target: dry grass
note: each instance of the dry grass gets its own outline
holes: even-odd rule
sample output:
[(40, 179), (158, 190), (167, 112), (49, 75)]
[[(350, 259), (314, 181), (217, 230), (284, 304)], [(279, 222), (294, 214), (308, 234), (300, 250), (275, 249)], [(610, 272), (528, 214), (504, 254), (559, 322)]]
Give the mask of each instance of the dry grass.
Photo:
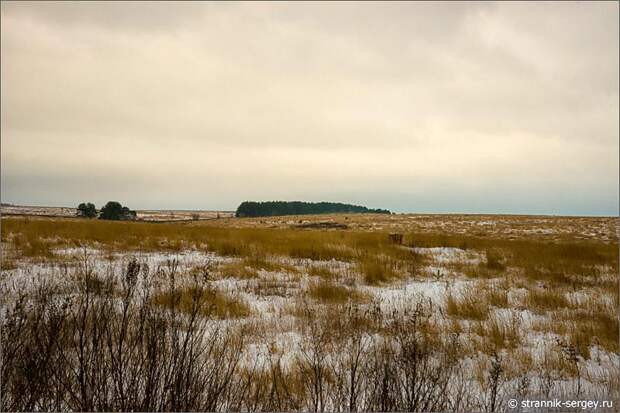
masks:
[(316, 300), (328, 304), (342, 304), (348, 302), (355, 302), (357, 303), (370, 301), (370, 297), (355, 289), (345, 287), (341, 285), (331, 282), (332, 281), (321, 280), (321, 281), (311, 284), (309, 290), (309, 295)]
[(259, 277), (259, 271), (274, 272), (295, 273), (298, 271), (294, 266), (270, 260), (263, 256), (253, 255), (242, 259), (242, 260), (223, 265), (218, 269), (222, 277), (242, 279), (251, 279)]
[(12, 240), (13, 247), (15, 248), (16, 255), (21, 258), (27, 258), (43, 260), (51, 260), (55, 258), (55, 255), (52, 249), (54, 243), (41, 237), (26, 237), (18, 233)]
[[(557, 338), (587, 359), (593, 345), (618, 354), (617, 243), (573, 240), (544, 241), (539, 238), (513, 240), (458, 234), (405, 234), (405, 244), (423, 247), (457, 247), (475, 251), (472, 256), (485, 255), (487, 259), (475, 266), (465, 262), (446, 264), (475, 279), (466, 281), (471, 287), (460, 290), (461, 277), (446, 279), (446, 284), (454, 282), (445, 297), (445, 306), (421, 311), (412, 302), (387, 312), (380, 301), (367, 305), (372, 298), (354, 287), (361, 278), (369, 285), (381, 285), (410, 276), (426, 264), (425, 258), (402, 246), (390, 244), (386, 232), (376, 231), (370, 224), (367, 231), (321, 231), (284, 228), (230, 228), (180, 224), (124, 223), (78, 220), (38, 220), (2, 219), (2, 242), (11, 249), (10, 258), (56, 260), (65, 256), (53, 253), (55, 249), (78, 245), (93, 246), (108, 255), (136, 251), (176, 251), (188, 248), (211, 251), (236, 259), (217, 268), (216, 275), (247, 280), (234, 286), (257, 296), (282, 296), (284, 300), (267, 300), (275, 304), (265, 311), (285, 317), (276, 322), (270, 317), (253, 317), (233, 325), (253, 324), (247, 343), (254, 345), (285, 331), (300, 332), (303, 346), (313, 343), (328, 356), (322, 361), (329, 363), (349, 352), (337, 350), (353, 342), (356, 336), (369, 338), (378, 345), (385, 340), (397, 340), (405, 346), (423, 336), (427, 346), (441, 356), (442, 345), (454, 338), (460, 346), (450, 348), (449, 357), (456, 359), (489, 360), (488, 355), (501, 354), (505, 378), (518, 378), (539, 368), (542, 363), (530, 353), (529, 327), (510, 311), (511, 299), (520, 301), (519, 310), (530, 309), (545, 317), (533, 317), (532, 329), (556, 334), (542, 337), (546, 344), (553, 344)], [(239, 297), (211, 288), (186, 287), (174, 292), (160, 290), (160, 283), (151, 302), (159, 306), (157, 314), (165, 307), (190, 314), (198, 301), (200, 315), (222, 319), (234, 319), (252, 316), (250, 306)], [(292, 374), (285, 369), (251, 375), (249, 370), (242, 374), (251, 385), (263, 386), (261, 391), (272, 392), (271, 380), (304, 398), (308, 391), (309, 370)], [(388, 353), (399, 347), (370, 347), (361, 354), (366, 364), (361, 374), (383, 383), (376, 373), (391, 372), (397, 364), (386, 364), (384, 369), (376, 368), (381, 359), (398, 363)], [(544, 365), (568, 378), (578, 373), (555, 347)], [(81, 283), (100, 299), (117, 297), (99, 278)], [(344, 383), (334, 370), (326, 370), (324, 385), (340, 386)], [(480, 365), (480, 377), (488, 376), (490, 365)], [(274, 349), (272, 357), (283, 355), (290, 348)], [(269, 410), (269, 404), (252, 408)], [(298, 257), (322, 262), (299, 261)], [(165, 315), (180, 315), (175, 312), (163, 311)], [(332, 394), (342, 395), (342, 386)]]
[(488, 269), (498, 271), (502, 271), (506, 269), (506, 267), (504, 263), (505, 259), (501, 252), (496, 249), (486, 249), (486, 262), (485, 264)]
[(610, 352), (618, 353), (620, 349), (618, 338), (620, 334), (617, 309), (617, 302), (609, 303), (592, 293), (588, 298), (578, 303), (574, 303), (569, 306), (562, 302), (563, 308), (554, 309), (553, 318), (542, 321), (538, 321), (532, 325), (533, 330), (554, 334), (561, 338), (576, 349), (578, 354), (586, 359), (590, 357), (590, 347), (596, 345)]
[(490, 285), (492, 286), (483, 289), (482, 294), (484, 294), (484, 300), (490, 305), (499, 308), (509, 308), (508, 297), (508, 290), (501, 287), (497, 285)]
[(470, 278), (477, 279), (489, 279), (497, 277), (497, 271), (492, 270), (487, 267), (485, 263), (481, 263), (474, 265), (470, 264), (456, 263), (451, 263), (450, 268), (457, 272), (461, 273)]
[(226, 264), (219, 267), (218, 271), (221, 276), (225, 278), (248, 279), (253, 279), (258, 277), (258, 270), (247, 265), (247, 263), (243, 260)]
[(3, 270), (13, 270), (17, 268), (16, 260), (10, 257), (9, 257), (4, 248), (3, 249), (1, 255), (0, 269)]
[(560, 312), (557, 319), (567, 325), (567, 334), (569, 342), (579, 350), (580, 354), (586, 358), (589, 358), (589, 347), (593, 345), (599, 346), (608, 351), (618, 353), (620, 349), (619, 341), (620, 331), (618, 316), (618, 305), (617, 301), (611, 302), (604, 302), (601, 298), (591, 294), (587, 299), (578, 304), (574, 304), (571, 309)]
[[(14, 243), (23, 256), (52, 259), (54, 247), (85, 245), (122, 252), (133, 251), (174, 251), (191, 248), (205, 248), (220, 255), (244, 258), (259, 256), (283, 256), (316, 260), (338, 260), (358, 263), (361, 271), (369, 284), (385, 283), (397, 277), (394, 268), (407, 269), (422, 265), (421, 258), (410, 250), (390, 243), (385, 232), (325, 231), (260, 228), (226, 228), (178, 223), (166, 224), (67, 219), (62, 220), (40, 219), (4, 218), (2, 222), (2, 241)], [(504, 268), (518, 268), (523, 275), (531, 280), (578, 287), (600, 283), (600, 266), (607, 266), (613, 274), (618, 272), (618, 242), (577, 241), (548, 242), (539, 240), (515, 240), (477, 237), (472, 235), (450, 234), (408, 233), (405, 237), (405, 244), (421, 247), (453, 247), (478, 250), (487, 254), (487, 261), (469, 275), (479, 277), (495, 276)], [(607, 281), (610, 291), (614, 283)]]
[(556, 310), (568, 307), (570, 304), (564, 292), (558, 289), (544, 288), (534, 288), (529, 290), (526, 299), (526, 307), (540, 313), (544, 313), (548, 311)]
[(255, 284), (251, 285), (250, 290), (252, 293), (258, 296), (272, 296), (287, 297), (291, 295), (294, 289), (289, 282), (283, 280), (275, 279), (259, 279)]
[(487, 320), (479, 322), (475, 324), (474, 331), (483, 339), (482, 346), (482, 350), (489, 354), (504, 349), (514, 349), (521, 344), (520, 323), (520, 319), (515, 316), (507, 318), (503, 318), (497, 315), (490, 315)]
[(309, 276), (313, 277), (317, 277), (326, 280), (334, 280), (338, 278), (338, 274), (337, 274), (329, 268), (321, 266), (311, 266), (308, 271)]
[[(41, 219), (2, 218), (2, 242), (15, 252), (13, 259), (53, 260), (65, 257), (54, 254), (54, 249), (78, 246), (93, 246), (107, 253), (139, 251), (175, 251), (188, 248), (206, 249), (224, 256), (239, 257), (240, 261), (220, 267), (222, 276), (243, 279), (257, 278), (259, 271), (291, 273), (297, 271), (295, 267), (277, 262), (283, 257), (346, 261), (350, 262), (368, 285), (381, 285), (414, 274), (416, 269), (425, 264), (424, 257), (398, 245), (391, 244), (385, 232), (299, 230), (287, 228), (230, 228), (178, 223), (166, 224), (68, 219), (61, 220)], [(562, 311), (565, 321), (552, 328), (583, 348), (598, 342), (602, 347), (616, 351), (618, 322), (612, 310), (598, 308), (593, 300), (577, 308), (571, 305), (563, 292), (572, 290), (597, 291), (601, 298), (611, 297), (618, 303), (618, 277), (609, 275), (618, 273), (618, 245), (616, 239), (606, 242), (579, 240), (574, 237), (552, 242), (538, 238), (513, 240), (504, 238), (448, 233), (405, 233), (405, 245), (421, 247), (454, 247), (475, 250), (486, 255), (486, 261), (474, 266), (462, 264), (460, 270), (468, 276), (482, 279), (501, 276), (516, 280), (513, 286), (524, 286), (530, 290), (524, 298), (523, 306), (539, 313)], [(487, 320), (490, 307), (505, 308), (509, 307), (507, 290), (495, 287), (475, 291), (467, 291), (462, 295), (447, 294), (446, 305), (448, 314), (458, 319)], [(316, 283), (311, 289), (319, 300), (341, 300), (346, 287), (336, 288), (337, 274), (324, 266), (310, 264), (309, 275), (331, 283)], [(3, 257), (3, 270), (15, 265)], [(543, 283), (547, 288), (530, 288), (536, 282)], [(588, 322), (577, 322), (577, 316), (584, 317)]]
[(170, 291), (157, 294), (153, 298), (154, 304), (181, 311), (181, 312), (190, 313), (194, 307), (195, 302), (200, 314), (205, 316), (214, 317), (222, 319), (247, 317), (251, 314), (251, 310), (247, 303), (237, 297), (212, 289), (198, 289), (194, 287), (190, 287), (173, 292)]
[(458, 295), (456, 295), (452, 292), (448, 292), (445, 299), (446, 310), (448, 315), (454, 317), (461, 319), (478, 320), (486, 320), (489, 314), (489, 304), (484, 296), (480, 296), (473, 288), (467, 288)]
[(367, 285), (381, 285), (402, 277), (398, 271), (398, 263), (394, 260), (378, 257), (367, 256), (359, 262), (358, 269)]

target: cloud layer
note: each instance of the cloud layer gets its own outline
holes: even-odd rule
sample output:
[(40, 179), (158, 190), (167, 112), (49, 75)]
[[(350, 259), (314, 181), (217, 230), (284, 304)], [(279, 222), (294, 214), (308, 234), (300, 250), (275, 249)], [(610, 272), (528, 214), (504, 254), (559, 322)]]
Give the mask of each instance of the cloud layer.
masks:
[(618, 211), (618, 3), (611, 3), (129, 3), (24, 3), (2, 2), (2, 202), (71, 205), (89, 199), (99, 204), (115, 198), (135, 208), (234, 209), (242, 199), (336, 200), (412, 212), (495, 212), (616, 215)]

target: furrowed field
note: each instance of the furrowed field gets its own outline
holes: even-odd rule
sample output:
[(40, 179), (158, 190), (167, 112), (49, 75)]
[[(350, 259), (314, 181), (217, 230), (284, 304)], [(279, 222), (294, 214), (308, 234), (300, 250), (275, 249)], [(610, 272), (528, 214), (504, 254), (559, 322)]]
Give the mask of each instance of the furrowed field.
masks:
[(617, 218), (454, 215), (395, 215), (355, 214), (241, 219), (229, 218), (177, 223), (109, 222), (97, 220), (30, 217), (8, 217), (1, 220), (2, 252), (2, 410), (284, 411), (505, 411), (509, 398), (563, 398), (619, 401), (619, 295)]

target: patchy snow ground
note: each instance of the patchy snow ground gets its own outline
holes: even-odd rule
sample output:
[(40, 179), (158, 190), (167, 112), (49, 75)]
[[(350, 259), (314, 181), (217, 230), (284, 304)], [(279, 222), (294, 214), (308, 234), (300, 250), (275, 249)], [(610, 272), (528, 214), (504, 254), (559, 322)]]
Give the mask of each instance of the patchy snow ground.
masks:
[[(355, 266), (350, 263), (335, 261), (314, 261), (306, 259), (274, 258), (278, 262), (296, 267), (297, 273), (259, 271), (256, 279), (245, 280), (230, 278), (217, 278), (216, 265), (232, 263), (240, 259), (219, 256), (213, 253), (197, 250), (189, 250), (176, 253), (164, 252), (149, 252), (125, 254), (112, 254), (92, 248), (65, 248), (54, 252), (71, 258), (65, 263), (51, 262), (45, 263), (19, 262), (15, 269), (3, 270), (0, 285), (16, 291), (31, 287), (36, 279), (45, 279), (66, 284), (66, 278), (84, 258), (93, 268), (103, 273), (120, 268), (134, 257), (154, 271), (161, 267), (166, 267), (171, 260), (176, 260), (179, 271), (184, 272), (203, 265), (210, 265), (215, 277), (212, 281), (213, 285), (220, 290), (239, 297), (249, 305), (253, 315), (243, 322), (262, 324), (265, 328), (259, 331), (255, 342), (248, 345), (244, 352), (244, 363), (265, 366), (279, 358), (282, 365), (289, 365), (299, 353), (303, 338), (295, 330), (296, 319), (288, 310), (295, 299), (303, 296), (310, 280), (307, 269), (311, 266), (327, 268), (341, 276), (343, 280), (355, 275)], [(427, 256), (431, 262), (421, 273), (427, 276), (420, 279), (408, 279), (388, 286), (357, 286), (361, 291), (372, 295), (382, 310), (387, 313), (407, 307), (419, 301), (428, 302), (442, 314), (446, 292), (457, 293), (474, 285), (476, 281), (462, 277), (449, 268), (451, 264), (477, 265), (485, 260), (484, 253), (456, 248), (414, 248), (415, 252)], [(535, 365), (540, 365), (548, 349), (556, 344), (557, 335), (535, 331), (533, 325), (551, 321), (548, 316), (534, 313), (526, 309), (518, 308), (528, 290), (524, 288), (513, 288), (508, 293), (508, 302), (511, 308), (492, 308), (492, 316), (502, 320), (513, 321), (523, 333), (521, 349), (531, 354)], [(592, 358), (580, 361), (582, 394), (604, 394), (604, 386), (610, 381), (610, 371), (615, 371), (620, 361), (619, 355), (594, 346), (590, 348)], [(588, 295), (580, 290), (566, 295), (571, 302), (582, 303), (588, 299)], [(561, 385), (567, 389), (577, 386), (574, 379), (564, 381)], [(222, 325), (237, 324), (240, 320), (216, 320)], [(539, 379), (533, 374), (531, 387), (536, 388)], [(462, 321), (467, 331), (471, 323)], [(518, 385), (509, 380), (507, 386)], [(479, 354), (477, 360), (488, 356)]]
[(379, 301), (382, 311), (391, 311), (395, 309), (406, 307), (421, 300), (426, 301), (430, 300), (435, 305), (442, 306), (446, 291), (449, 287), (452, 291), (461, 289), (466, 285), (471, 284), (471, 281), (458, 280), (456, 281), (438, 281), (426, 280), (418, 281), (412, 280), (398, 286), (378, 287), (368, 286), (360, 287), (365, 291), (371, 293)]
[(484, 260), (484, 255), (472, 250), (465, 250), (458, 248), (446, 247), (421, 248), (417, 247), (412, 249), (417, 253), (429, 256), (438, 264), (459, 263), (474, 265), (478, 264)]

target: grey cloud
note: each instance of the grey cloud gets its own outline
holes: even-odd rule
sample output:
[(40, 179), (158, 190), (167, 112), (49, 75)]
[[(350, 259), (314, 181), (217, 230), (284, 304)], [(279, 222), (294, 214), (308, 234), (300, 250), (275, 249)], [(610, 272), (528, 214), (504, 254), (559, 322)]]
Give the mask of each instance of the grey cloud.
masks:
[[(369, 188), (380, 186), (388, 207), (403, 210), (413, 207), (409, 200), (424, 197), (439, 210), (446, 211), (447, 192), (467, 194), (469, 209), (487, 203), (503, 210), (503, 200), (538, 196), (529, 203), (555, 211), (549, 187), (556, 188), (554, 199), (564, 199), (566, 211), (617, 211), (618, 130), (618, 3), (183, 3), (2, 3), (2, 127), (3, 195), (26, 200), (39, 193), (35, 178), (57, 174), (66, 204), (79, 200), (81, 187), (60, 170), (95, 168), (104, 177), (106, 169), (123, 170), (127, 180), (144, 189), (134, 193), (136, 203), (169, 202), (152, 192), (174, 193), (180, 203), (196, 205), (231, 204), (252, 195), (327, 198), (335, 187), (351, 198), (370, 197)], [(208, 196), (196, 191), (179, 192), (170, 176), (195, 183), (208, 182), (213, 193)], [(512, 201), (517, 209), (527, 209), (527, 203)], [(106, 193), (113, 193), (114, 184), (102, 185)], [(514, 196), (496, 189), (515, 188)], [(590, 202), (577, 202), (580, 191)], [(429, 188), (424, 194), (411, 186)]]

